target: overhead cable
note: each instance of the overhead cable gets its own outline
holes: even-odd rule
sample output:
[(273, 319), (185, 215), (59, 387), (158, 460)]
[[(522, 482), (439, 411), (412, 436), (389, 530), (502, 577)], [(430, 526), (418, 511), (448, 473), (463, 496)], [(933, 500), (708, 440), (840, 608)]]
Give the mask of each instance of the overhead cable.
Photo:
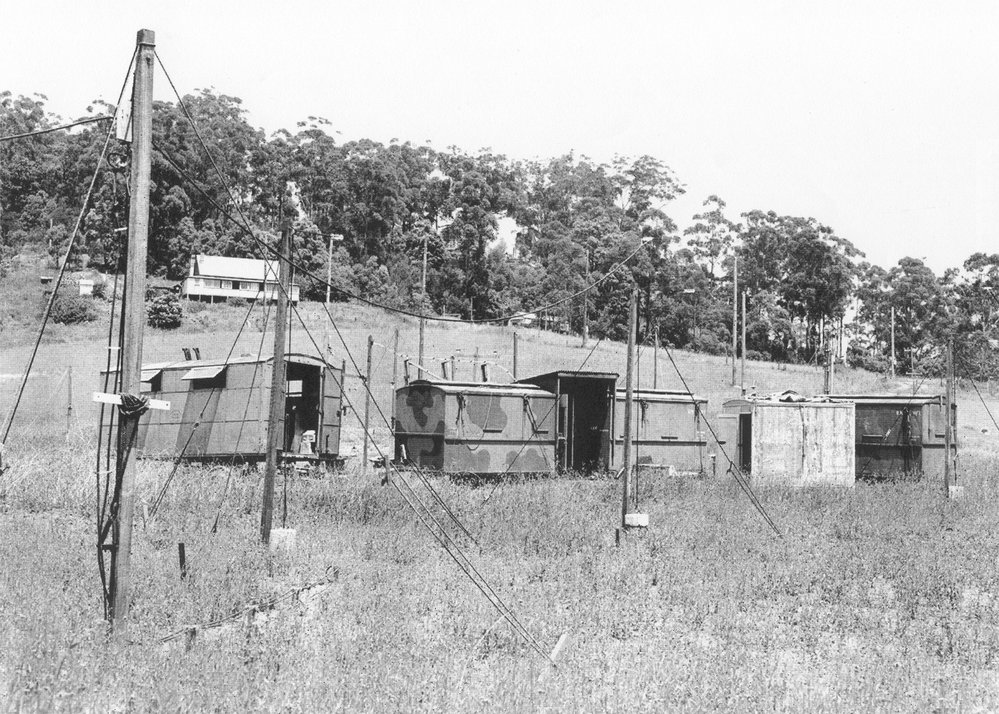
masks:
[(115, 117), (109, 116), (99, 116), (82, 119), (66, 124), (12, 135), (0, 136), (0, 143), (26, 138), (38, 136), (67, 129), (78, 126), (102, 121), (111, 120)]

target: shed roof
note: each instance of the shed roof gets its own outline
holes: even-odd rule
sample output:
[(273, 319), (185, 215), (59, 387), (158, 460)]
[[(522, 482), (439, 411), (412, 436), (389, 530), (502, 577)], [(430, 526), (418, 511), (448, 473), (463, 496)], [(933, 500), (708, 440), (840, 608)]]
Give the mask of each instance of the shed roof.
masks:
[(840, 394), (836, 395), (827, 395), (829, 399), (837, 401), (846, 401), (865, 404), (892, 406), (901, 406), (935, 404), (943, 404), (945, 400), (944, 395), (928, 395), (924, 394), (910, 395), (880, 394)]
[(722, 406), (726, 409), (737, 407), (743, 407), (746, 412), (755, 408), (841, 408), (854, 405), (852, 401), (808, 400), (786, 401), (764, 398), (738, 397), (725, 401)]
[(276, 282), (280, 275), (280, 266), (278, 262), (259, 259), (225, 257), (221, 256), (196, 255), (191, 275), (205, 276), (261, 282), (268, 280)]
[(409, 383), (408, 387), (433, 387), (446, 394), (456, 394), (494, 396), (551, 396), (551, 393), (536, 386), (516, 383), (453, 382), (429, 380), (414, 380)]
[[(273, 361), (273, 355), (242, 355), (237, 357), (221, 358), (209, 358), (198, 360), (182, 360), (174, 362), (166, 362), (150, 363), (142, 365), (143, 381), (147, 381), (163, 370), (190, 370), (209, 367), (223, 367), (236, 364), (264, 363)], [(285, 356), (286, 362), (319, 366), (324, 365), (324, 360), (318, 356), (302, 353), (290, 353)], [(102, 374), (113, 374), (117, 372), (117, 368), (108, 371), (102, 370)], [(331, 367), (335, 365), (325, 363)]]
[[(674, 390), (665, 390), (635, 389), (633, 392), (633, 398), (637, 400), (642, 400), (654, 402), (675, 403), (707, 403), (707, 398), (684, 391)], [(618, 388), (617, 393), (617, 400), (625, 400), (626, 390)]]

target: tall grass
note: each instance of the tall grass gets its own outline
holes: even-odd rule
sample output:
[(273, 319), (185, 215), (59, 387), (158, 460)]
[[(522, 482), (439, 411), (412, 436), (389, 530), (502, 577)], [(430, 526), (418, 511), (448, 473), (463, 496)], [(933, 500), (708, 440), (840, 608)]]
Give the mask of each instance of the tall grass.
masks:
[[(289, 555), (270, 555), (258, 545), (259, 473), (226, 469), (180, 468), (154, 521), (136, 520), (134, 612), (126, 633), (108, 640), (102, 620), (95, 564), (91, 458), (77, 449), (61, 448), (15, 460), (0, 482), (0, 521), (13, 536), (2, 542), (0, 664), (7, 706), (14, 709), (233, 709), (486, 710), (865, 709), (995, 708), (999, 644), (994, 489), (994, 458), (986, 453), (965, 455), (966, 465), (987, 478), (968, 478), (968, 498), (958, 503), (941, 499), (939, 484), (922, 481), (860, 486), (852, 490), (762, 491), (761, 500), (785, 533), (781, 539), (769, 532), (735, 485), (724, 479), (643, 479), (638, 497), (653, 526), (613, 547), (620, 495), (615, 480), (538, 480), (477, 486), (437, 479), (433, 483), (482, 548), (455, 533), (490, 582), (548, 648), (566, 631), (570, 639), (554, 671), (512, 632), (432, 541), (379, 475), (288, 476), (288, 525), (297, 528), (297, 548)], [(326, 573), (334, 582), (323, 598), (282, 608), (254, 621), (202, 632), (191, 644), (157, 641), (171, 631), (240, 612)], [(144, 462), (138, 471), (139, 504), (156, 498), (168, 465)], [(186, 544), (190, 575), (179, 578), (177, 542)], [(283, 512), (284, 484), (279, 482), (277, 516)], [(221, 504), (219, 529), (210, 532)]]
[[(852, 490), (760, 491), (760, 499), (785, 535), (776, 538), (729, 478), (642, 478), (638, 498), (652, 525), (613, 544), (621, 500), (616, 480), (523, 480), (479, 485), (435, 479), (433, 485), (479, 543), (452, 531), (488, 580), (547, 648), (568, 631), (568, 642), (553, 670), (512, 631), (434, 542), (379, 473), (361, 474), (352, 457), (344, 475), (279, 478), (275, 522), (297, 528), (297, 546), (291, 554), (271, 554), (259, 545), (260, 474), (252, 469), (182, 466), (154, 518), (146, 515), (171, 471), (169, 462), (141, 462), (133, 562), (135, 585), (133, 616), (124, 634), (107, 637), (96, 566), (94, 416), (88, 400), (104, 355), (96, 326), (68, 326), (47, 348), (6, 451), (7, 470), (0, 476), (0, 658), (0, 699), (7, 710), (553, 710), (992, 710), (998, 706), (999, 570), (996, 564), (999, 467), (991, 421), (973, 393), (961, 396), (962, 501), (944, 501), (939, 483), (924, 481), (860, 484)], [(243, 313), (229, 307), (207, 309), (178, 333), (148, 332), (146, 351), (149, 361), (179, 357), (181, 345), (227, 346)], [(369, 332), (384, 346), (400, 326), (400, 353), (416, 353), (416, 324), (362, 308), (338, 305), (333, 312), (358, 363)], [(512, 371), (509, 329), (479, 327), (457, 330), (430, 328), (427, 355), (496, 356)], [(517, 362), (520, 375), (580, 366), (589, 351), (577, 338), (524, 331)], [(734, 394), (725, 359), (677, 352), (674, 356), (694, 390), (711, 398), (709, 416)], [(749, 362), (747, 382), (761, 392), (790, 388), (813, 394), (822, 382), (818, 369)], [(245, 619), (245, 609), (327, 575), (333, 582), (325, 594)], [(901, 391), (909, 385), (847, 371), (838, 390)], [(377, 401), (388, 414), (393, 355), (378, 346), (375, 379)], [(621, 345), (601, 344), (587, 361), (587, 369), (624, 371)], [(74, 365), (74, 415), (67, 432), (65, 407), (52, 385), (69, 363)], [(236, 623), (163, 644), (159, 639), (180, 629), (237, 614)], [(21, 368), (28, 341), (13, 339), (0, 350), (4, 375)], [(337, 336), (323, 334), (321, 306), (304, 306), (305, 320), (339, 351)], [(358, 448), (360, 429), (348, 415), (344, 452)], [(680, 387), (660, 352), (659, 387)], [(253, 324), (236, 353), (256, 351), (260, 330)], [(364, 393), (355, 374), (348, 378), (348, 395), (360, 408)], [(185, 543), (189, 576), (180, 578), (176, 544)], [(643, 353), (642, 384), (651, 387), (650, 351)], [(0, 383), (0, 397), (7, 408), (11, 379)], [(389, 432), (381, 425), (375, 436), (387, 448)]]

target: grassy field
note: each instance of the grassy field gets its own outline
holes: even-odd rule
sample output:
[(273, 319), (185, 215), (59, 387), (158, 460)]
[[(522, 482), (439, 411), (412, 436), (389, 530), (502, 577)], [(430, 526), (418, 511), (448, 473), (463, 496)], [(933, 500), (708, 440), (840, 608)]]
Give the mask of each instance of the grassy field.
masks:
[[(347, 710), (568, 711), (641, 710), (991, 711), (999, 708), (999, 568), (996, 561), (999, 478), (995, 428), (974, 392), (959, 395), (963, 501), (945, 501), (936, 482), (860, 484), (853, 490), (763, 491), (759, 497), (785, 535), (776, 537), (729, 479), (643, 480), (639, 497), (652, 527), (614, 547), (620, 486), (612, 480), (517, 481), (481, 487), (435, 479), (434, 485), (479, 544), (451, 529), (491, 584), (547, 649), (569, 634), (555, 669), (533, 652), (493, 610), (379, 475), (362, 475), (352, 457), (342, 478), (289, 477), (286, 524), (297, 529), (297, 546), (291, 554), (270, 555), (258, 545), (260, 476), (257, 472), (182, 467), (154, 521), (138, 520), (134, 543), (135, 596), (132, 622), (123, 636), (108, 639), (102, 615), (95, 555), (94, 412), (88, 400), (104, 357), (102, 325), (56, 328), (46, 339), (6, 456), (11, 467), (0, 477), (0, 559), (0, 697), (6, 710)], [(338, 305), (333, 316), (361, 366), (368, 333), (375, 336), (375, 381), (377, 400), (388, 411), (394, 329), (400, 328), (400, 353), (416, 354), (416, 324), (356, 306)], [(190, 315), (180, 332), (147, 332), (147, 360), (179, 358), (181, 346), (196, 345), (208, 356), (224, 356), (244, 314), (241, 309), (221, 306)], [(506, 328), (430, 329), (427, 355), (457, 358), (470, 377), (474, 352), (512, 371), (512, 332)], [(589, 352), (576, 338), (522, 330), (519, 341), (518, 374), (579, 367)], [(709, 416), (734, 394), (725, 359), (677, 352), (675, 358), (693, 390), (710, 398)], [(763, 392), (789, 388), (812, 394), (822, 386), (820, 370), (749, 362), (746, 382)], [(6, 328), (0, 356), (0, 410), (5, 414), (32, 341), (30, 330)], [(317, 305), (301, 311), (321, 346), (350, 362)], [(170, 465), (144, 462), (139, 468), (139, 504), (152, 502)], [(886, 384), (875, 375), (846, 371), (838, 389), (906, 391), (909, 381)], [(622, 345), (600, 344), (585, 368), (624, 372)], [(235, 352), (256, 352), (262, 336), (256, 313)], [(319, 581), (323, 583), (254, 616), (246, 609)], [(167, 642), (161, 639), (187, 627), (232, 616), (232, 622)], [(659, 387), (680, 388), (676, 374), (660, 352)], [(73, 365), (74, 413), (67, 426), (65, 373)], [(176, 549), (182, 541), (188, 553), (188, 577), (181, 580)], [(360, 450), (356, 420), (344, 437), (348, 453)], [(642, 384), (652, 385), (651, 350), (642, 355)], [(355, 374), (347, 395), (359, 404), (363, 393)], [(298, 329), (292, 345), (308, 342)], [(383, 424), (375, 437), (388, 444)]]

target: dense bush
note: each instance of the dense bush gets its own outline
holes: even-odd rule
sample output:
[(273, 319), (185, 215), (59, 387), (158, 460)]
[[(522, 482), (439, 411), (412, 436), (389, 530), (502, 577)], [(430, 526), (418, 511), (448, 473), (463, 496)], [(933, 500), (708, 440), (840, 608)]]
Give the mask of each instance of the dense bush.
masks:
[(173, 292), (159, 294), (147, 303), (147, 321), (150, 326), (163, 329), (174, 329), (181, 325), (183, 311), (178, 296)]
[(60, 294), (56, 296), (51, 309), (50, 318), (54, 323), (71, 324), (94, 321), (98, 315), (93, 299), (85, 296)]

